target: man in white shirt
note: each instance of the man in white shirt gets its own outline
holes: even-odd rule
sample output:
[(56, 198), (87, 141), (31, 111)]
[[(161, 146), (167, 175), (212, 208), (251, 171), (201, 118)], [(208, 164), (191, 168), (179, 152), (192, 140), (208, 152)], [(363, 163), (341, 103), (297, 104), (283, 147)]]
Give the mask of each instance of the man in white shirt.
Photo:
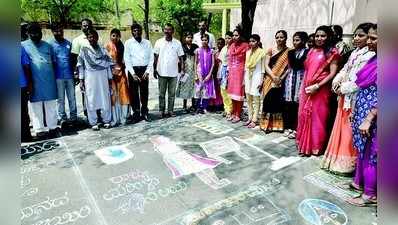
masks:
[[(183, 59), (184, 52), (181, 44), (178, 40), (173, 38), (174, 28), (171, 24), (167, 23), (164, 28), (164, 37), (156, 41), (154, 48), (154, 69), (155, 67), (154, 75), (155, 79), (159, 79), (158, 86), (159, 84), (159, 110), (161, 113), (161, 117), (164, 118), (167, 116), (175, 117), (174, 108), (175, 94), (176, 90), (177, 76), (180, 74), (185, 74), (185, 67)], [(168, 111), (165, 115), (165, 107), (166, 105), (165, 100), (166, 90), (168, 93)], [(179, 74), (179, 64), (181, 70)]]
[[(132, 109), (133, 111), (133, 122), (138, 122), (141, 118), (149, 122), (151, 120), (148, 116), (148, 94), (149, 74), (151, 74), (153, 70), (153, 62), (154, 58), (152, 48), (150, 41), (142, 38), (142, 26), (137, 23), (135, 23), (131, 26), (131, 30), (133, 37), (126, 41), (125, 44), (124, 59), (126, 67), (126, 74), (128, 78), (129, 84), (129, 89)], [(140, 101), (141, 103), (141, 110), (140, 107)]]
[[(77, 59), (80, 52), (80, 49), (84, 46), (89, 47), (90, 45), (86, 35), (88, 30), (93, 28), (93, 24), (91, 20), (87, 18), (81, 20), (81, 29), (82, 33), (80, 35), (73, 39), (71, 49), (71, 63), (75, 72), (74, 76), (75, 80), (78, 78), (78, 70), (76, 69)], [(85, 99), (84, 92), (82, 92), (82, 99), (84, 115), (88, 118), (87, 115), (86, 102), (83, 100)], [(100, 112), (100, 111), (97, 111), (97, 117), (101, 119)]]
[(203, 34), (208, 34), (209, 36), (209, 47), (212, 49), (216, 47), (215, 39), (213, 34), (210, 33), (206, 30), (208, 29), (206, 21), (200, 21), (198, 25), (199, 31), (200, 32), (195, 33), (193, 37), (193, 43), (197, 44), (199, 47), (203, 45), (202, 44), (201, 38)]

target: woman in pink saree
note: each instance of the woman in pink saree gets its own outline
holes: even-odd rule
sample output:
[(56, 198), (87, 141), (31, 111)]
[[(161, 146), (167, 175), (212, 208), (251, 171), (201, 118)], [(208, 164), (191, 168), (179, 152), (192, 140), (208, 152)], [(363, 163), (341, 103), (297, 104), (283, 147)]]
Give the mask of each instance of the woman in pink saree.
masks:
[(309, 52), (306, 60), (304, 64), (305, 72), (302, 86), (301, 87), (299, 101), (299, 114), (296, 141), (299, 154), (307, 156), (322, 154), (327, 143), (327, 122), (330, 110), (329, 107), (329, 101), (331, 94), (331, 86), (330, 81), (335, 75), (337, 71), (339, 55), (337, 49), (332, 47), (332, 43), (333, 31), (327, 26), (321, 26), (316, 29), (315, 36), (315, 46)]

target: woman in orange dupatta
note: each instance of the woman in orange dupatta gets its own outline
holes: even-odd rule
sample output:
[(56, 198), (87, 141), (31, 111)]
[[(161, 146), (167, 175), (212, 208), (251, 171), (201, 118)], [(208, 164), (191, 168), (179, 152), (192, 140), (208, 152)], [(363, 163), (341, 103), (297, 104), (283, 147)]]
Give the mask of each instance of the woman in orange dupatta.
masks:
[(244, 91), (244, 70), (245, 64), (246, 52), (249, 48), (249, 44), (242, 41), (241, 36), (241, 32), (239, 29), (235, 29), (233, 33), (233, 42), (228, 49), (228, 63), (229, 73), (227, 87), (227, 91), (232, 100), (232, 115), (228, 120), (234, 123), (238, 123), (240, 120), (240, 115), (242, 110), (245, 92)]
[(267, 75), (265, 78), (263, 85), (262, 93), (264, 97), (263, 102), (263, 106), (262, 117), (260, 121), (260, 128), (266, 132), (271, 132), (276, 131), (283, 132), (283, 121), (282, 117), (283, 107), (283, 94), (282, 81), (287, 68), (288, 62), (288, 53), (289, 49), (286, 45), (287, 36), (287, 32), (283, 30), (278, 30), (275, 35), (275, 38), (277, 45), (275, 49), (272, 48), (267, 51), (265, 58), (265, 70)]
[(110, 56), (115, 64), (112, 69), (113, 78), (111, 87), (112, 89), (111, 99), (112, 109), (112, 127), (120, 124), (125, 125), (127, 118), (129, 114), (129, 94), (128, 87), (127, 78), (125, 74), (123, 59), (124, 47), (121, 41), (121, 35), (120, 30), (116, 29), (112, 29), (110, 35), (110, 40), (105, 46)]
[(309, 52), (306, 60), (304, 64), (305, 71), (303, 81), (300, 92), (299, 105), (299, 114), (296, 141), (299, 154), (307, 156), (322, 154), (327, 144), (327, 122), (330, 111), (329, 104), (331, 93), (331, 86), (330, 81), (335, 75), (337, 71), (339, 57), (338, 50), (332, 47), (332, 41), (333, 32), (329, 26), (321, 26), (316, 29), (315, 36), (315, 46)]

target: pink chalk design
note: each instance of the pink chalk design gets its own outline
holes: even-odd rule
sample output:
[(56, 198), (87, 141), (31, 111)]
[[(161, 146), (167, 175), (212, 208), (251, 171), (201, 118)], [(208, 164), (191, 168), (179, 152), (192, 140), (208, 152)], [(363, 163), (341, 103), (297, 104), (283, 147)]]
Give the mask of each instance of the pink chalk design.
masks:
[(166, 165), (172, 173), (174, 179), (187, 175), (200, 172), (207, 169), (212, 169), (219, 165), (221, 162), (217, 160), (210, 158), (200, 156), (195, 154), (189, 153), (183, 150), (168, 138), (163, 136), (156, 136), (149, 139), (154, 145), (156, 150), (163, 156), (163, 160)]

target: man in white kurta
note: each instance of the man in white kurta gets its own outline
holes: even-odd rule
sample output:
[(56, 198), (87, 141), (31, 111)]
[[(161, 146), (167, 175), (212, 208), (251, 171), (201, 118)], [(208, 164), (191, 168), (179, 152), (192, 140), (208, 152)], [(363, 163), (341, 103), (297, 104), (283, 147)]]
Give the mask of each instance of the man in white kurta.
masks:
[(203, 34), (208, 34), (209, 36), (209, 40), (208, 44), (211, 49), (214, 49), (216, 46), (216, 42), (214, 36), (214, 35), (207, 31), (208, 27), (207, 28), (207, 23), (204, 21), (200, 21), (198, 25), (199, 31), (200, 32), (195, 33), (193, 37), (193, 43), (197, 44), (198, 46), (202, 46), (202, 43), (201, 38)]
[[(96, 110), (101, 110), (101, 115), (103, 119), (105, 128), (110, 128), (111, 114), (110, 83), (112, 79), (111, 67), (113, 63), (110, 57), (106, 54), (106, 50), (98, 45), (97, 42), (94, 44), (90, 42), (90, 46), (86, 46), (82, 47), (78, 58), (77, 66), (79, 70), (79, 78), (83, 87), (82, 88), (85, 93), (85, 99), (89, 122), (94, 130), (98, 130), (99, 126), (97, 123), (97, 115)], [(89, 33), (88, 38), (90, 41), (89, 34)], [(98, 36), (96, 38), (98, 41)]]

